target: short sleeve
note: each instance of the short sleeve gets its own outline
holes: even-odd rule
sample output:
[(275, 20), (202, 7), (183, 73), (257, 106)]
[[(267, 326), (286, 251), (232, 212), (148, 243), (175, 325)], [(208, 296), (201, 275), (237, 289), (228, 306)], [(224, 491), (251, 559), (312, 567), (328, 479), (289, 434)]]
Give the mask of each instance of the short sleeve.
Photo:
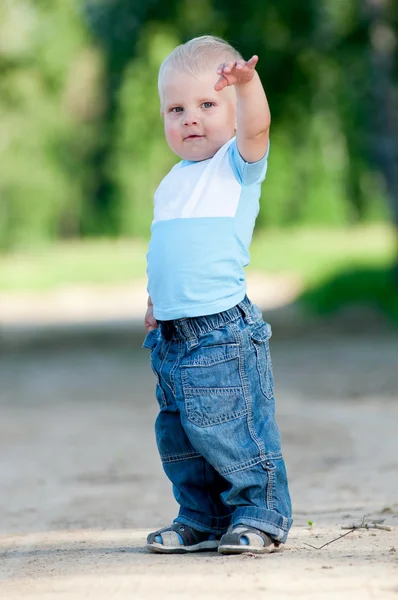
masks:
[(266, 153), (263, 158), (256, 162), (252, 163), (246, 162), (241, 156), (237, 148), (236, 137), (228, 149), (230, 162), (235, 176), (238, 181), (242, 185), (247, 186), (260, 183), (264, 180), (266, 175), (269, 151), (270, 146), (269, 145)]

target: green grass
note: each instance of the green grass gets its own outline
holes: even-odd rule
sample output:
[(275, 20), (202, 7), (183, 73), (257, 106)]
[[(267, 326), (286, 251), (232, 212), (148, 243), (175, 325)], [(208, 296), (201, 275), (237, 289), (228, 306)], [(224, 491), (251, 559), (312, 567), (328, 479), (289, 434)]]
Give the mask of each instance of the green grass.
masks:
[(272, 252), (274, 256), (269, 270), (290, 271), (301, 277), (304, 285), (304, 291), (298, 300), (309, 312), (324, 315), (335, 313), (348, 306), (365, 306), (384, 313), (393, 321), (398, 323), (398, 273), (393, 270), (397, 242), (396, 233), (392, 227), (375, 226), (341, 230), (293, 231), (283, 237), (276, 232), (258, 239), (255, 244), (252, 262), (253, 266), (261, 269), (265, 263), (264, 257)]
[(301, 296), (299, 300), (309, 312), (324, 315), (335, 313), (348, 306), (365, 306), (386, 314), (393, 322), (398, 323), (398, 272), (384, 268), (362, 268), (342, 271), (329, 279), (306, 290)]
[[(252, 259), (250, 269), (264, 272), (294, 274), (300, 277), (306, 287), (320, 285), (340, 272), (360, 268), (388, 268), (394, 258), (394, 230), (386, 225), (345, 229), (328, 229), (320, 230), (292, 229), (261, 231), (256, 233), (251, 247)], [(101, 240), (57, 244), (46, 248), (0, 255), (0, 291), (39, 291), (74, 285), (89, 284), (96, 285), (130, 283), (136, 279), (145, 279), (145, 268), (147, 243), (139, 240)]]
[(85, 284), (111, 285), (130, 282), (136, 279), (145, 277), (146, 255), (147, 243), (137, 240), (119, 240), (115, 241), (101, 240), (67, 243), (59, 243), (53, 246), (36, 249), (27, 250), (0, 256), (0, 291), (42, 291), (61, 287)]
[(386, 267), (393, 263), (396, 241), (394, 229), (390, 226), (385, 225), (337, 229), (292, 229), (262, 233), (254, 239), (252, 247), (252, 255), (251, 268), (271, 272), (281, 272), (294, 273), (301, 278), (305, 286), (315, 285), (332, 277), (343, 270), (367, 267)]

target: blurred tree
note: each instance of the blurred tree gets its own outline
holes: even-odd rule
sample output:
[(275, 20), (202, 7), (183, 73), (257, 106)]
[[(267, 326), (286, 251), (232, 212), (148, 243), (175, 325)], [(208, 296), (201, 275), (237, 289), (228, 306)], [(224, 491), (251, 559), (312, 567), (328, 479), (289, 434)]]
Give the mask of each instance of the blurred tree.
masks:
[(120, 218), (122, 211), (120, 205), (120, 196), (117, 192), (117, 184), (112, 167), (112, 159), (115, 143), (115, 125), (117, 120), (119, 104), (118, 103), (119, 93), (127, 67), (136, 55), (139, 35), (146, 22), (154, 18), (158, 20), (172, 18), (175, 5), (174, 0), (170, 0), (167, 4), (158, 0), (90, 0), (85, 0), (84, 5), (85, 19), (101, 52), (103, 63), (102, 82), (103, 104), (104, 109), (101, 120), (98, 124), (97, 143), (92, 146), (86, 160), (87, 172), (93, 175), (89, 177), (90, 187), (86, 194), (88, 204), (82, 219), (82, 234), (119, 234), (122, 229)]
[(337, 224), (385, 217), (386, 197), (390, 197), (397, 217), (397, 67), (397, 44), (398, 4), (392, 0), (310, 0), (300, 3), (290, 0), (246, 0), (244, 7), (236, 0), (169, 0), (87, 0), (68, 2), (61, 0), (11, 0), (0, 5), (0, 127), (0, 243), (5, 246), (36, 238), (88, 235), (147, 235), (151, 216), (151, 199), (154, 188), (175, 159), (164, 144), (156, 87), (157, 71), (161, 60), (176, 44), (198, 34), (211, 33), (225, 37), (247, 57), (256, 52), (260, 57), (258, 68), (270, 100), (273, 117), (270, 168), (263, 194), (259, 225), (283, 225), (292, 223)]
[(200, 0), (194, 3), (181, 0), (176, 26), (183, 40), (208, 31), (227, 39), (240, 50), (245, 58), (257, 53), (260, 57), (257, 68), (266, 88), (272, 112), (272, 143), (271, 166), (264, 191), (258, 224), (317, 223), (344, 223), (349, 219), (343, 181), (346, 176), (346, 156), (340, 124), (333, 107), (328, 105), (328, 85), (334, 74), (334, 67), (324, 54), (320, 25), (324, 20), (323, 4), (312, 0), (301, 4), (290, 0), (247, 1), (242, 12), (242, 4), (234, 0)]
[[(363, 0), (362, 10), (364, 19), (367, 24), (371, 87), (370, 94), (372, 141), (373, 153), (380, 171), (384, 178), (387, 194), (390, 200), (392, 213), (396, 227), (398, 228), (398, 90), (396, 84), (394, 87), (394, 78), (397, 74), (397, 65), (398, 41), (396, 33), (398, 22), (398, 9), (396, 3), (386, 0)], [(397, 244), (396, 280), (398, 285), (398, 242)]]
[[(77, 48), (85, 43), (84, 28), (73, 4), (65, 3), (60, 0), (31, 2), (27, 0), (14, 0), (0, 4), (0, 130), (1, 134), (0, 153), (0, 246), (4, 248), (41, 239), (55, 239), (59, 234), (60, 222), (65, 214), (77, 214), (80, 199), (78, 182), (71, 175), (73, 160), (67, 153), (68, 143), (74, 129), (62, 104), (62, 93), (67, 72)], [(70, 226), (74, 235), (78, 234), (78, 226)]]

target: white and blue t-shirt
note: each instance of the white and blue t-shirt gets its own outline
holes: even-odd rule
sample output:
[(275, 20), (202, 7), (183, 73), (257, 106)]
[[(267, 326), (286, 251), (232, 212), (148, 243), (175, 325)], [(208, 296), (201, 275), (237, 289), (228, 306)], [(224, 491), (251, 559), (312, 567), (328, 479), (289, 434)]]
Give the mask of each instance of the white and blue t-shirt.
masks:
[(258, 213), (261, 184), (266, 174), (268, 152), (259, 162), (246, 163), (238, 152), (235, 137), (224, 145), (212, 158), (198, 162), (182, 161), (173, 167), (162, 181), (154, 196), (154, 218), (151, 228), (151, 239), (147, 256), (148, 292), (153, 303), (154, 315), (157, 320), (168, 320), (213, 314), (232, 308), (244, 298), (246, 291), (244, 267), (248, 265), (250, 259), (249, 250), (256, 218)]

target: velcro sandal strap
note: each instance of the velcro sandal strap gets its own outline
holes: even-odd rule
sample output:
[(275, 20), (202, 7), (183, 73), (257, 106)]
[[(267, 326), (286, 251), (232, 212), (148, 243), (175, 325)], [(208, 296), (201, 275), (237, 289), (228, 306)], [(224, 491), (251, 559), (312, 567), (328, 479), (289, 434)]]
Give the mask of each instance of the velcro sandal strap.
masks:
[(224, 535), (222, 539), (222, 545), (237, 546), (241, 545), (241, 538), (246, 537), (249, 543), (248, 545), (252, 547), (267, 547), (273, 545), (274, 541), (264, 532), (255, 528), (247, 526), (237, 526), (231, 531)]
[[(157, 536), (161, 536), (163, 545), (166, 547), (184, 546), (186, 547), (193, 546), (209, 539), (210, 533), (208, 532), (202, 532), (194, 529), (187, 525), (179, 523), (174, 523), (171, 525), (148, 535), (147, 542), (150, 544), (154, 543)], [(180, 542), (182, 538), (183, 543)]]

